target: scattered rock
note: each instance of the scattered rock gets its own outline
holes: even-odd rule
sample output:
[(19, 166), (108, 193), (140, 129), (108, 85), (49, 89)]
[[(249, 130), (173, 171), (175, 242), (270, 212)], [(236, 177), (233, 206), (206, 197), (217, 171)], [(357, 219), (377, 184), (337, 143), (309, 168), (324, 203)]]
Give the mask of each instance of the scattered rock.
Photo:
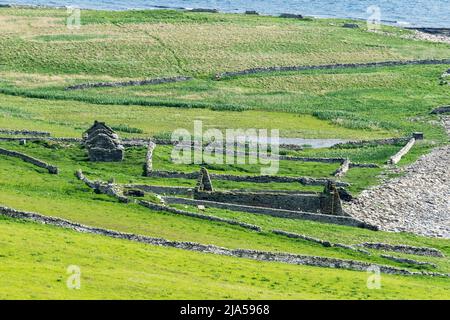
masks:
[(361, 27), (357, 24), (353, 23), (346, 23), (343, 26), (344, 28), (357, 29)]
[(437, 114), (435, 115), (439, 114), (450, 113), (450, 105), (448, 106), (441, 106), (435, 109), (430, 113), (432, 114)]
[(211, 13), (216, 13), (220, 12), (216, 9), (202, 8), (195, 8), (190, 10), (192, 12)]
[[(362, 192), (358, 198), (344, 205), (344, 210), (353, 216), (365, 222), (379, 226), (381, 230), (397, 232), (409, 232), (421, 235), (444, 238), (450, 238), (450, 146), (443, 147), (434, 149), (430, 154), (422, 156), (413, 164), (404, 168), (392, 170), (393, 174), (405, 171), (403, 176), (385, 181), (380, 185)], [(450, 133), (450, 118), (445, 118), (444, 122), (447, 129)]]
[(305, 19), (304, 18), (302, 15), (298, 14), (296, 14), (284, 13), (279, 16), (281, 18), (301, 19)]

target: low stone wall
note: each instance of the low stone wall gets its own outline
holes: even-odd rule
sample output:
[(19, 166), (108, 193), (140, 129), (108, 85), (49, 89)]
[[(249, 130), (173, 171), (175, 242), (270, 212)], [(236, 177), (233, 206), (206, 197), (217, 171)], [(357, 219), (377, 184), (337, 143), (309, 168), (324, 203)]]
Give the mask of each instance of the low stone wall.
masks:
[(272, 233), (279, 235), (285, 236), (290, 238), (299, 239), (300, 239), (312, 242), (317, 243), (325, 247), (331, 247), (332, 245), (330, 242), (315, 238), (304, 235), (293, 233), (288, 232), (280, 230), (272, 230)]
[(393, 261), (401, 263), (405, 263), (413, 265), (422, 266), (426, 266), (434, 268), (438, 267), (435, 264), (427, 262), (423, 262), (411, 259), (404, 258), (387, 255), (379, 255), (383, 258)]
[(378, 145), (392, 145), (405, 143), (409, 141), (410, 137), (403, 137), (401, 138), (389, 138), (385, 139), (369, 140), (351, 141), (337, 144), (331, 147), (333, 149), (360, 148), (359, 147)]
[(311, 66), (283, 66), (265, 67), (248, 69), (234, 72), (225, 72), (216, 74), (214, 77), (215, 80), (219, 80), (228, 77), (240, 76), (247, 75), (263, 73), (278, 72), (295, 71), (318, 70), (327, 70), (340, 69), (359, 68), (382, 67), (396, 66), (413, 65), (429, 65), (446, 64), (450, 64), (450, 59), (445, 59), (439, 60), (429, 59), (427, 60), (415, 60), (393, 61), (362, 63), (336, 64), (321, 65)]
[(341, 163), (345, 161), (347, 159), (343, 158), (323, 158), (305, 157), (285, 156), (280, 156), (280, 160), (295, 161), (306, 162), (310, 162), (329, 163)]
[(35, 142), (36, 141), (52, 141), (56, 142), (75, 143), (81, 143), (83, 139), (71, 138), (65, 138), (45, 137), (0, 137), (0, 141), (21, 141), (23, 140)]
[(338, 168), (334, 174), (335, 177), (343, 177), (347, 173), (350, 168), (350, 160), (346, 159), (346, 161), (345, 159), (339, 168)]
[[(341, 199), (332, 197), (330, 195), (323, 193), (312, 194), (273, 193), (236, 192), (204, 191), (196, 190), (194, 193), (194, 199), (198, 200), (202, 200), (243, 205), (263, 207), (277, 209), (326, 214), (342, 216), (346, 216), (345, 212), (341, 211), (340, 200)], [(334, 201), (337, 203), (330, 203)]]
[(19, 135), (37, 137), (49, 137), (51, 134), (48, 132), (39, 131), (25, 130), (16, 130), (4, 129), (0, 129), (0, 134), (13, 135)]
[(49, 173), (54, 174), (58, 174), (58, 170), (59, 171), (57, 167), (46, 163), (40, 160), (24, 154), (19, 152), (7, 150), (2, 148), (0, 148), (0, 155), (4, 155), (6, 156), (18, 158), (26, 162), (42, 168), (47, 169)]
[(450, 106), (443, 106), (439, 107), (435, 109), (430, 113), (432, 114), (439, 114), (450, 113)]
[(255, 214), (267, 215), (275, 217), (293, 219), (304, 220), (341, 225), (363, 228), (376, 231), (377, 227), (363, 222), (351, 217), (326, 215), (322, 214), (314, 213), (300, 212), (287, 210), (268, 208), (257, 206), (250, 206), (202, 200), (196, 200), (184, 198), (168, 197), (163, 197), (167, 204), (183, 204), (196, 206), (203, 205), (206, 207), (211, 207), (234, 211), (245, 212)]
[[(299, 183), (303, 185), (310, 186), (324, 186), (328, 183), (329, 179), (319, 179), (304, 177), (273, 176), (252, 176), (236, 175), (214, 174), (210, 174), (211, 179), (220, 180), (239, 182), (267, 183), (275, 182), (280, 183)], [(159, 171), (152, 171), (149, 177), (169, 178), (192, 179), (198, 179), (199, 175), (199, 172), (185, 173), (181, 172)], [(347, 187), (350, 185), (344, 182), (336, 181), (336, 186), (343, 187)]]
[(394, 245), (382, 243), (363, 243), (359, 245), (367, 248), (385, 251), (390, 251), (408, 254), (424, 256), (440, 257), (444, 257), (443, 253), (435, 248), (421, 247), (417, 247), (405, 245)]
[(0, 206), (0, 214), (6, 216), (17, 219), (25, 219), (40, 223), (52, 225), (84, 233), (94, 234), (153, 245), (180, 249), (190, 251), (251, 259), (253, 260), (278, 262), (297, 265), (303, 265), (361, 271), (365, 271), (372, 267), (378, 267), (381, 273), (411, 276), (418, 276), (449, 277), (449, 274), (444, 274), (425, 272), (414, 272), (404, 269), (358, 261), (323, 257), (300, 255), (285, 253), (278, 253), (259, 251), (244, 249), (230, 249), (211, 245), (207, 245), (191, 242), (184, 242), (167, 240), (162, 238), (156, 238), (134, 234), (126, 233), (100, 228), (83, 225), (59, 218), (46, 216), (36, 213), (20, 211), (5, 207)]
[(195, 188), (193, 186), (192, 188), (186, 187), (174, 187), (166, 186), (144, 185), (125, 185), (125, 187), (130, 188), (137, 189), (141, 190), (145, 192), (149, 192), (157, 194), (168, 195), (177, 195), (192, 196)]
[(68, 91), (73, 90), (87, 89), (89, 88), (110, 87), (117, 87), (134, 86), (153, 85), (167, 83), (171, 83), (192, 80), (192, 77), (180, 76), (175, 77), (161, 78), (154, 79), (138, 80), (127, 81), (123, 82), (107, 82), (91, 83), (87, 83), (70, 86), (64, 89)]
[(356, 248), (352, 246), (347, 245), (338, 243), (332, 243), (328, 241), (323, 240), (300, 234), (287, 232), (286, 231), (278, 230), (272, 230), (272, 233), (279, 235), (285, 236), (290, 238), (299, 239), (312, 242), (317, 243), (325, 247), (337, 247), (342, 248), (353, 251), (362, 253), (370, 256), (370, 252), (367, 251), (362, 249)]
[(413, 138), (409, 140), (409, 141), (400, 151), (389, 159), (388, 164), (392, 164), (394, 165), (398, 163), (402, 158), (404, 156), (409, 152), (414, 145), (416, 141), (417, 140)]
[(380, 168), (380, 165), (372, 163), (355, 163), (351, 162), (350, 164), (350, 168)]
[[(147, 208), (157, 211), (162, 211), (180, 215), (186, 216), (212, 221), (226, 223), (232, 225), (236, 225), (248, 229), (255, 231), (261, 231), (261, 228), (257, 226), (240, 222), (238, 221), (200, 214), (180, 210), (163, 205), (156, 204), (146, 201), (139, 200), (137, 203)], [(81, 170), (76, 171), (76, 175), (79, 179), (87, 184), (91, 188), (100, 193), (109, 195), (114, 197), (118, 199), (119, 201), (124, 203), (135, 202), (135, 201), (125, 196), (123, 196), (122, 191), (117, 185), (109, 183), (105, 183), (97, 181), (91, 181), (84, 176)]]
[(144, 166), (144, 175), (147, 176), (153, 171), (153, 164), (152, 160), (153, 156), (153, 152), (156, 146), (156, 144), (152, 142), (149, 142), (147, 150), (145, 163)]
[(260, 232), (261, 228), (255, 225), (244, 223), (234, 220), (201, 214), (181, 210), (163, 205), (153, 203), (146, 201), (138, 201), (138, 205), (139, 204), (143, 206), (152, 210), (171, 213), (174, 214), (206, 220), (215, 222), (219, 222), (237, 226), (254, 231)]
[(85, 177), (80, 169), (76, 173), (77, 178), (82, 181), (89, 187), (93, 189), (97, 192), (102, 194), (106, 194), (114, 197), (123, 203), (127, 203), (131, 201), (127, 198), (127, 197), (123, 195), (122, 191), (119, 187), (118, 185), (111, 183), (106, 183), (98, 181), (92, 181)]

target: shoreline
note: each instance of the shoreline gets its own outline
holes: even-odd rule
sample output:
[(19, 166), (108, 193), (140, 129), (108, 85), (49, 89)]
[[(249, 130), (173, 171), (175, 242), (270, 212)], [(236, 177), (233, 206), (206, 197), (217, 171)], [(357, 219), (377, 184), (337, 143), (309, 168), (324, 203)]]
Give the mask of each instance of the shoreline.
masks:
[[(82, 10), (105, 11), (114, 11), (118, 12), (133, 11), (169, 10), (189, 12), (195, 10), (205, 10), (204, 12), (209, 13), (232, 14), (236, 14), (247, 15), (246, 10), (242, 9), (235, 9), (232, 11), (222, 11), (218, 9), (210, 8), (182, 7), (159, 5), (154, 5), (144, 8), (125, 8), (121, 9), (107, 8), (94, 8), (74, 6), (58, 5), (44, 5), (22, 4), (13, 4), (15, 3), (4, 4), (0, 3), (0, 8), (36, 9), (66, 9), (72, 7), (78, 8)], [(385, 20), (381, 20), (381, 25), (389, 26), (409, 30), (415, 30), (423, 33), (450, 37), (450, 25), (447, 27), (437, 27), (418, 25), (401, 21)], [(274, 13), (272, 14), (262, 13), (254, 11), (256, 16), (269, 17), (280, 17), (280, 15), (287, 14), (300, 15), (305, 18), (322, 19), (335, 19), (350, 20), (362, 22), (366, 23), (366, 20), (361, 18), (348, 16), (321, 15), (313, 14), (301, 14), (289, 12), (278, 14)]]

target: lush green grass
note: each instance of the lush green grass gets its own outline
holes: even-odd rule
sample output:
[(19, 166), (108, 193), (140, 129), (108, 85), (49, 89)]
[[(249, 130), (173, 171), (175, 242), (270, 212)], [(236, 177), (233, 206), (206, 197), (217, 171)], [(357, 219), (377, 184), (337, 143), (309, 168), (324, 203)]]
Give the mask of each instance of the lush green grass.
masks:
[[(0, 15), (5, 16), (2, 41), (0, 50), (5, 70), (44, 73), (69, 74), (83, 73), (121, 77), (141, 77), (182, 74), (206, 76), (214, 72), (242, 69), (247, 67), (260, 66), (345, 62), (436, 57), (448, 57), (449, 49), (446, 45), (412, 41), (399, 38), (399, 34), (410, 33), (386, 27), (390, 35), (370, 33), (364, 29), (350, 30), (342, 28), (342, 20), (309, 20), (301, 21), (268, 17), (252, 17), (241, 15), (186, 13), (171, 11), (148, 11), (126, 12), (82, 11), (81, 15), (82, 29), (68, 30), (65, 25), (65, 10), (22, 10), (1, 8)], [(71, 41), (40, 41), (34, 37), (43, 35), (68, 37), (72, 35), (107, 36), (99, 41)]]
[[(1, 172), (0, 179), (1, 204), (24, 210), (39, 212), (48, 215), (60, 217), (90, 225), (128, 232), (184, 241), (192, 241), (234, 248), (246, 248), (338, 257), (403, 266), (400, 264), (392, 263), (376, 255), (370, 256), (338, 248), (326, 248), (310, 242), (282, 237), (270, 233), (270, 228), (280, 228), (284, 230), (300, 232), (333, 241), (338, 237), (332, 233), (348, 234), (339, 238), (346, 243), (358, 243), (364, 241), (403, 242), (414, 244), (426, 244), (440, 249), (447, 253), (449, 241), (429, 239), (405, 234), (394, 235), (353, 228), (295, 220), (288, 220), (244, 214), (220, 212), (216, 215), (232, 214), (234, 219), (260, 224), (265, 230), (261, 233), (246, 230), (240, 227), (152, 211), (134, 204), (122, 204), (107, 196), (96, 194), (75, 177), (74, 173), (77, 168), (82, 168), (89, 178), (100, 177), (103, 181), (113, 177), (121, 177), (122, 182), (134, 182), (144, 179), (151, 184), (153, 179), (139, 178), (131, 171), (141, 168), (131, 163), (125, 163), (121, 166), (89, 163), (84, 153), (67, 150), (52, 144), (45, 147), (29, 143), (24, 147), (12, 148), (12, 144), (7, 144), (10, 149), (21, 150), (57, 165), (61, 171), (59, 175), (50, 175), (43, 169), (37, 168), (20, 160), (1, 156), (0, 167)], [(444, 271), (448, 267), (446, 261), (439, 261), (441, 267)]]
[[(243, 259), (188, 252), (176, 249), (163, 248), (93, 235), (82, 234), (54, 227), (16, 221), (0, 217), (0, 271), (2, 275), (0, 279), (0, 299), (7, 299), (322, 299), (393, 299), (397, 298), (422, 299), (444, 299), (448, 294), (448, 280), (440, 278), (382, 276), (382, 287), (379, 291), (366, 289), (367, 273), (288, 265), (277, 263), (266, 263)], [(81, 288), (77, 290), (69, 290), (65, 284), (69, 276), (66, 269), (71, 265), (79, 266), (81, 273)]]

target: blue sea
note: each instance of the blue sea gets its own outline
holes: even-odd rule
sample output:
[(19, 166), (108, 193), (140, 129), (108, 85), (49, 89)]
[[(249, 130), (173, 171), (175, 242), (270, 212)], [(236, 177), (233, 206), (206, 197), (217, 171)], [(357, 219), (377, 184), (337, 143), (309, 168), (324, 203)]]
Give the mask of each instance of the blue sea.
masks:
[(119, 10), (169, 8), (208, 8), (231, 13), (243, 12), (247, 10), (255, 10), (262, 14), (273, 15), (284, 13), (294, 13), (318, 17), (330, 17), (363, 19), (374, 18), (379, 14), (382, 23), (399, 25), (407, 27), (423, 27), (450, 28), (450, 0), (339, 0), (209, 0), (137, 0), (133, 1), (101, 0), (90, 1), (86, 0), (63, 0), (59, 1), (45, 0), (0, 0), (0, 4), (17, 4), (55, 6), (75, 6), (81, 8)]

